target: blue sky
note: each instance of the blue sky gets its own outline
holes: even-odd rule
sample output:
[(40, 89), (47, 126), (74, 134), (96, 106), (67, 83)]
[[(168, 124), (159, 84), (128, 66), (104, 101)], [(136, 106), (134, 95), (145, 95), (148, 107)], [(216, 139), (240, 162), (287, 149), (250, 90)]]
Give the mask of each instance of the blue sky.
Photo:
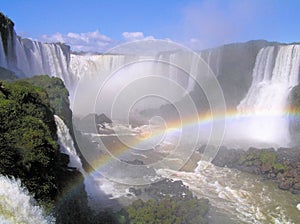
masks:
[(59, 41), (72, 45), (74, 50), (92, 50), (103, 51), (120, 42), (145, 38), (171, 39), (195, 49), (201, 49), (234, 42), (240, 42), (255, 39), (264, 39), (272, 41), (289, 42), (300, 42), (300, 1), (286, 0), (185, 0), (134, 0), (130, 1), (114, 0), (86, 0), (82, 1), (66, 0), (0, 0), (0, 10), (15, 22), (15, 29), (19, 35), (48, 42)]

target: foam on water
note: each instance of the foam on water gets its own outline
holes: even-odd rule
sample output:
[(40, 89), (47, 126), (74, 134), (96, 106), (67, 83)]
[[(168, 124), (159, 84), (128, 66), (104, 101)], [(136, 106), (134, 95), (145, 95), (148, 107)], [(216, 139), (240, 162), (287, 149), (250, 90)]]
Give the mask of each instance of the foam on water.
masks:
[(42, 208), (38, 206), (33, 198), (24, 187), (21, 186), (21, 180), (11, 179), (7, 177), (0, 176), (0, 224), (17, 224), (21, 223), (32, 224), (44, 224), (55, 223), (55, 218), (48, 216), (46, 216)]
[(157, 170), (158, 174), (164, 177), (171, 178), (177, 180), (182, 180), (197, 196), (208, 198), (211, 204), (234, 218), (246, 223), (299, 223), (300, 221), (299, 212), (294, 205), (297, 200), (297, 198), (289, 192), (278, 190), (274, 183), (266, 182), (261, 182), (258, 177), (243, 173), (232, 169), (216, 167), (213, 164), (200, 161), (195, 171), (196, 172), (181, 172), (164, 169)]

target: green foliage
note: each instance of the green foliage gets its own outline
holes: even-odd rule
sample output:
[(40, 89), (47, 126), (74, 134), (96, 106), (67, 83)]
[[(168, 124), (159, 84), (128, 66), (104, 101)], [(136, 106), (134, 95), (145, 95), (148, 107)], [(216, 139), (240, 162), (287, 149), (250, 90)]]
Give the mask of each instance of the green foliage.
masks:
[(276, 163), (274, 164), (273, 165), (273, 166), (275, 173), (282, 172), (284, 172), (288, 170), (288, 167), (280, 163)]
[(275, 153), (273, 152), (268, 152), (264, 151), (259, 154), (259, 158), (263, 164), (269, 163), (273, 165), (275, 162), (277, 157)]
[(67, 89), (66, 89), (62, 80), (58, 78), (54, 77), (50, 77), (46, 75), (42, 75), (40, 76), (35, 76), (31, 78), (25, 79), (25, 81), (35, 86), (41, 87), (41, 88), (45, 89), (48, 96), (51, 108), (53, 108), (55, 114), (57, 114), (67, 125), (70, 129), (72, 122), (72, 113), (69, 107), (70, 106), (69, 99), (69, 94)]
[(261, 150), (256, 152), (246, 153), (245, 155), (241, 156), (238, 162), (239, 165), (251, 166), (255, 166), (259, 165), (263, 166), (267, 164), (270, 164), (272, 168), (275, 173), (282, 172), (284, 172), (287, 168), (286, 166), (278, 162), (277, 161), (277, 156), (275, 152)]
[(128, 221), (124, 223), (141, 224), (147, 223), (150, 224), (161, 224), (186, 223), (184, 224), (195, 223), (199, 224), (203, 223), (207, 223), (206, 215), (209, 209), (209, 204), (207, 199), (199, 199), (195, 198), (186, 200), (180, 200), (172, 198), (167, 196), (163, 199), (159, 201), (151, 200), (144, 202), (142, 200), (138, 200), (134, 202), (129, 206), (125, 207), (121, 213)]
[[(76, 170), (68, 170), (68, 166), (69, 159), (67, 155), (61, 154), (57, 142), (56, 125), (54, 119), (52, 105), (55, 109), (64, 108), (59, 105), (66, 98), (66, 104), (68, 107), (68, 94), (63, 85), (61, 80), (47, 77), (40, 77), (43, 82), (50, 80), (51, 85), (61, 86), (56, 88), (57, 94), (63, 94), (62, 101), (56, 101), (56, 105), (48, 98), (51, 87), (46, 92), (43, 88), (32, 85), (26, 81), (20, 80), (14, 83), (7, 83), (0, 81), (0, 145), (0, 173), (6, 175), (10, 175), (21, 179), (22, 182), (35, 197), (41, 205), (45, 207), (47, 212), (54, 212), (56, 219), (56, 223), (79, 223), (93, 223), (90, 218), (93, 214), (87, 205), (87, 196), (83, 185), (78, 184), (83, 182), (83, 178), (80, 172)], [(72, 188), (75, 184), (79, 186), (69, 195), (64, 192)], [(61, 97), (57, 95), (56, 98)]]
[(72, 119), (72, 112), (70, 108), (69, 98), (69, 94), (62, 80), (58, 78), (54, 77), (50, 77), (46, 75), (42, 75), (40, 76), (36, 76), (29, 78), (23, 80), (35, 86), (43, 88), (46, 92), (49, 99), (50, 106), (53, 110), (55, 114), (59, 116), (64, 122), (67, 126), (69, 128), (70, 134), (74, 141), (74, 146), (79, 154), (84, 168), (88, 168), (89, 166), (85, 160), (83, 156), (81, 156), (79, 148), (77, 144), (73, 128)]
[(18, 81), (15, 83), (3, 83), (1, 80), (0, 87), (0, 130), (0, 173), (6, 175), (10, 175), (21, 179), (22, 183), (27, 187), (30, 192), (34, 194), (36, 199), (46, 201), (53, 201), (62, 187), (58, 175), (61, 171), (60, 152), (57, 142), (56, 127), (53, 115), (46, 92), (42, 88), (34, 87), (28, 83), (23, 81)]
[(2, 39), (4, 49), (6, 54), (7, 54), (8, 48), (8, 40), (9, 36), (8, 34), (13, 32), (14, 23), (7, 17), (2, 13), (0, 11), (0, 32)]

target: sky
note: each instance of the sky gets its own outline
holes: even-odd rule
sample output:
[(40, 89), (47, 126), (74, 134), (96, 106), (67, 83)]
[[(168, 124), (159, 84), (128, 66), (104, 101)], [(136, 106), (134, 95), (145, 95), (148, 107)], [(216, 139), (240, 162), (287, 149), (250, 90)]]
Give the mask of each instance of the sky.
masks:
[(116, 45), (123, 42), (147, 38), (152, 39), (165, 39), (174, 41), (196, 50), (214, 47), (225, 44), (236, 42), (243, 42), (256, 39), (265, 39), (270, 41), (289, 42), (300, 42), (300, 1), (294, 0), (175, 0), (83, 0), (79, 1), (71, 0), (0, 0), (0, 11), (6, 15), (14, 21), (17, 34), (21, 36), (45, 42), (62, 42), (71, 46), (74, 51), (94, 51), (103, 52)]

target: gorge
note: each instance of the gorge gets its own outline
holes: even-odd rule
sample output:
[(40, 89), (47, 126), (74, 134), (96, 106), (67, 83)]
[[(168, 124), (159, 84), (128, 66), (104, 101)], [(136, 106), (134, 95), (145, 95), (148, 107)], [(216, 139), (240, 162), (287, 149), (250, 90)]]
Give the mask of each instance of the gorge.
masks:
[[(45, 43), (20, 37), (14, 32), (14, 23), (2, 14), (0, 14), (0, 64), (0, 76), (11, 74), (12, 79), (20, 78), (36, 87), (20, 82), (17, 87), (1, 82), (4, 92), (1, 96), (5, 102), (5, 90), (12, 88), (28, 88), (38, 92), (47, 105), (45, 111), (39, 107), (37, 115), (49, 113), (43, 117), (48, 123), (52, 136), (51, 146), (60, 164), (55, 165), (58, 177), (53, 198), (61, 198), (55, 211), (62, 210), (56, 217), (58, 223), (70, 223), (67, 218), (71, 211), (83, 207), (83, 211), (71, 218), (78, 219), (78, 223), (91, 214), (91, 219), (99, 219), (104, 217), (102, 213), (94, 214), (90, 207), (97, 211), (104, 204), (112, 206), (112, 199), (120, 199), (117, 206), (132, 210), (128, 203), (138, 199), (148, 199), (152, 189), (140, 187), (139, 184), (125, 185), (133, 180), (138, 166), (142, 166), (149, 181), (148, 185), (164, 178), (171, 178), (189, 187), (189, 191), (185, 191), (185, 187), (179, 186), (185, 195), (191, 191), (199, 198), (207, 197), (216, 212), (227, 214), (228, 223), (295, 223), (300, 222), (297, 208), (300, 204), (298, 188), (298, 160), (286, 163), (268, 154), (266, 162), (265, 154), (244, 154), (230, 149), (246, 150), (252, 146), (266, 150), (293, 147), (297, 158), (300, 121), (298, 117), (299, 107), (300, 44), (296, 43), (287, 44), (260, 40), (225, 45), (186, 56), (177, 50), (167, 50), (143, 55), (113, 50), (102, 54), (97, 54), (72, 52), (69, 46), (62, 43)], [(92, 131), (80, 130), (78, 125), (81, 118), (93, 114), (107, 113), (105, 102), (100, 100), (100, 111), (85, 105), (89, 102), (93, 106), (99, 94), (99, 79), (105, 83), (111, 74), (117, 74), (115, 81), (122, 81), (123, 72), (130, 73), (130, 66), (136, 62), (133, 69), (136, 73), (157, 74), (172, 83), (163, 87), (176, 97), (163, 101), (156, 105), (144, 106), (135, 111), (136, 115), (145, 119), (138, 125), (123, 122), (121, 115), (120, 120), (94, 125)], [(168, 160), (169, 165), (178, 163), (186, 154), (177, 154), (173, 157), (168, 157), (168, 153), (176, 146), (182, 126), (197, 126), (200, 130), (199, 140), (195, 144), (195, 158), (201, 158), (201, 147), (206, 147), (208, 131), (214, 124), (214, 120), (226, 124), (221, 145), (224, 158), (218, 158), (212, 163), (205, 161), (195, 161), (193, 169), (185, 171), (178, 169), (173, 170), (168, 167), (152, 167), (153, 160)], [(226, 108), (224, 113), (218, 117), (206, 116), (211, 106), (199, 84), (207, 73), (214, 75), (222, 91)], [(28, 223), (52, 223), (51, 216), (44, 215), (42, 209), (32, 207), (28, 194), (21, 186), (20, 182), (0, 176), (0, 190), (10, 188), (6, 185), (16, 186), (20, 199), (25, 198), (27, 211), (39, 221), (28, 221)], [(187, 122), (190, 118), (185, 116), (182, 123), (174, 122), (170, 105), (181, 107), (189, 96), (195, 106), (198, 119)], [(294, 194), (288, 191), (280, 192), (274, 183), (252, 175), (262, 173), (269, 178), (289, 184)], [(108, 154), (122, 163), (117, 166), (104, 156), (106, 152), (99, 143), (100, 136), (114, 149)], [(97, 152), (94, 165), (88, 164), (81, 146)], [(107, 171), (114, 173), (112, 181), (108, 181), (98, 173)], [(235, 169), (241, 169), (248, 166), (259, 171), (246, 174)], [(119, 91), (123, 86), (108, 85), (108, 93)], [(128, 165), (131, 171), (129, 181), (118, 168), (126, 170)], [(112, 223), (126, 223), (119, 220), (126, 216), (122, 211)], [(164, 136), (159, 144), (152, 147), (152, 140)], [(21, 105), (32, 104), (30, 100), (23, 99), (20, 92)], [(30, 167), (25, 161), (24, 175), (18, 175), (22, 180)], [(173, 84), (181, 87), (181, 91), (172, 93)], [(5, 103), (2, 116), (10, 116)], [(183, 71), (173, 64), (185, 65), (187, 69)], [(127, 112), (125, 103), (121, 102), (119, 108)], [(168, 127), (163, 132), (154, 128), (164, 126)], [(115, 97), (108, 94), (107, 101), (113, 101)], [(59, 148), (52, 140), (60, 144), (60, 154), (56, 153)], [(134, 75), (125, 86), (135, 81)], [(169, 190), (178, 183), (170, 182)], [(199, 212), (207, 218), (207, 210)], [(38, 120), (26, 117), (26, 121), (34, 120), (38, 124)], [(78, 136), (88, 142), (78, 142)], [(2, 204), (0, 204), (0, 220), (2, 217)], [(93, 86), (86, 85), (80, 86), (83, 81)], [(163, 203), (176, 203), (168, 199)], [(169, 127), (168, 119), (175, 124)], [(74, 103), (83, 98), (82, 104)], [(211, 223), (221, 222), (212, 218)], [(4, 174), (15, 176), (5, 170)], [(39, 92), (42, 87), (48, 92)], [(54, 78), (45, 77), (36, 75), (47, 75)], [(32, 110), (30, 116), (36, 116)], [(12, 135), (18, 133), (22, 131), (14, 131)], [(231, 153), (242, 156), (230, 156)], [(9, 165), (5, 164), (5, 169), (9, 169)], [(132, 145), (123, 146), (124, 142)], [(61, 196), (65, 191), (69, 194)], [(206, 65), (203, 71), (202, 63)], [(187, 144), (181, 147), (191, 147)], [(37, 186), (31, 186), (30, 191)], [(156, 206), (150, 201), (150, 206)], [(11, 96), (11, 101), (16, 100)]]

